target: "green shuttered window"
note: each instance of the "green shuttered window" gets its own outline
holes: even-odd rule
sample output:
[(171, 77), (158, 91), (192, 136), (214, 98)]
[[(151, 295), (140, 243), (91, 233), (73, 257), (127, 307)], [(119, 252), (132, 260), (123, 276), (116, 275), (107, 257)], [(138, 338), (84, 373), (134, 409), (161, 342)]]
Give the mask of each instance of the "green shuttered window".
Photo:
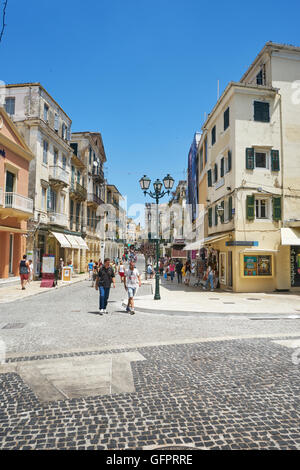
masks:
[(255, 155), (254, 148), (246, 148), (246, 169), (254, 170), (254, 165)]
[(247, 196), (246, 199), (246, 216), (248, 220), (254, 220), (255, 216), (255, 199), (254, 195), (250, 196)]
[(271, 170), (274, 171), (279, 171), (280, 169), (279, 152), (278, 150), (271, 150)]
[(273, 219), (274, 221), (278, 221), (281, 220), (281, 197), (273, 197)]
[(209, 227), (212, 227), (212, 208), (209, 208), (208, 211), (208, 221)]
[(212, 187), (212, 175), (211, 170), (208, 170), (207, 175), (208, 183), (208, 187)]
[(229, 221), (232, 220), (232, 196), (230, 196), (228, 200), (228, 219)]

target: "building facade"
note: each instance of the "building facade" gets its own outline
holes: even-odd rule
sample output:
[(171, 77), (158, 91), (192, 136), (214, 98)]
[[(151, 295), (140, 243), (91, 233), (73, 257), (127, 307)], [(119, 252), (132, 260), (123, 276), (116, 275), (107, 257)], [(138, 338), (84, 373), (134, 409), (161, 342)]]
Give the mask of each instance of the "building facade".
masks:
[(199, 256), (204, 265), (211, 264), (216, 268), (221, 288), (241, 292), (252, 292), (295, 289), (300, 287), (300, 149), (300, 107), (295, 98), (295, 83), (300, 75), (300, 48), (289, 46), (267, 43), (239, 82), (230, 82), (203, 125), (201, 139), (198, 146), (199, 168), (199, 200), (206, 208), (204, 239), (198, 240)]
[(33, 203), (32, 199), (28, 198), (28, 188), (29, 168), (30, 162), (35, 158), (32, 153), (10, 118), (4, 109), (0, 106), (0, 279), (6, 279), (10, 277), (15, 277), (19, 275), (19, 264), (22, 257), (27, 251), (27, 220), (33, 216)]
[(121, 258), (124, 252), (124, 245), (126, 242), (126, 211), (124, 207), (124, 199), (123, 197), (115, 185), (107, 184), (106, 187), (106, 206), (107, 208), (105, 233), (106, 231), (105, 242), (105, 257), (112, 259)]
[(39, 83), (31, 83), (27, 84), (14, 84), (1, 87), (2, 97), (5, 108), (35, 157), (30, 163), (29, 172), (29, 195), (33, 200), (33, 216), (28, 223), (28, 237), (27, 242), (28, 248), (33, 254), (34, 275), (41, 276), (43, 255), (54, 255), (57, 268), (61, 257), (65, 264), (72, 264), (75, 272), (80, 272), (83, 268), (81, 264), (82, 253), (86, 251), (87, 247), (82, 237), (82, 221), (79, 216), (75, 225), (70, 217), (70, 206), (78, 193), (72, 185), (71, 167), (75, 164), (78, 169), (84, 166), (79, 162), (70, 146), (71, 128), (72, 121), (60, 106)]

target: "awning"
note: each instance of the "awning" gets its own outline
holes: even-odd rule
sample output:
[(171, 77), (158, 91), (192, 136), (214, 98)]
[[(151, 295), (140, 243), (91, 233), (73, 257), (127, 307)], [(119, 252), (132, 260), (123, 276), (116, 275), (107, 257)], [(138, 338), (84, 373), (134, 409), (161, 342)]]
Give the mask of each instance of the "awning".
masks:
[(51, 233), (57, 240), (62, 248), (71, 248), (71, 245), (64, 234), (63, 233), (55, 232), (51, 232)]
[(82, 250), (83, 249), (89, 250), (88, 246), (82, 237), (76, 236), (73, 237), (77, 239), (76, 240)]
[(286, 228), (281, 228), (281, 244), (284, 245), (300, 245), (300, 229)]
[(80, 245), (79, 244), (77, 241), (77, 240), (79, 237), (67, 234), (65, 234), (65, 236), (69, 242), (71, 246), (72, 249), (80, 249)]
[(216, 235), (212, 236), (202, 239), (196, 241), (185, 246), (184, 249), (186, 251), (198, 250), (204, 246), (209, 243), (218, 241), (229, 237), (229, 234), (218, 234), (220, 235)]

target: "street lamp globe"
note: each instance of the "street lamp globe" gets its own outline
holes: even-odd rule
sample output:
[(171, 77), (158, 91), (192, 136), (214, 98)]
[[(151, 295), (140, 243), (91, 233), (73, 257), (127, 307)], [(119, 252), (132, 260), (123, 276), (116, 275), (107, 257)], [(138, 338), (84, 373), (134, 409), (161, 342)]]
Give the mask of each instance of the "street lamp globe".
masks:
[(174, 184), (174, 179), (169, 175), (171, 174), (167, 174), (167, 175), (163, 180), (164, 185), (166, 190), (170, 191), (172, 188)]
[(153, 185), (155, 192), (155, 193), (159, 194), (161, 191), (163, 185), (161, 181), (158, 178), (153, 184)]
[(217, 207), (217, 213), (220, 218), (222, 218), (222, 217), (224, 213), (224, 208), (223, 206), (219, 204)]
[(140, 185), (142, 190), (144, 191), (148, 190), (150, 185), (151, 181), (145, 174), (139, 181)]

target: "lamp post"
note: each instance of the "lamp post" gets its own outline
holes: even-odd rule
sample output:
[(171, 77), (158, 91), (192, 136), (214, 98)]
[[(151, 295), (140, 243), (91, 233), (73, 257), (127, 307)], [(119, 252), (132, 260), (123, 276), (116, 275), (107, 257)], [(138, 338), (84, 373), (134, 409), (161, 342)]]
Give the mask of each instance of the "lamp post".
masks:
[[(174, 179), (168, 174), (163, 180), (163, 184), (158, 178), (153, 184), (154, 192), (148, 190), (152, 181), (145, 175), (139, 181), (141, 188), (145, 195), (148, 194), (152, 198), (156, 200), (156, 212), (157, 228), (157, 232), (155, 241), (156, 245), (156, 272), (155, 279), (156, 283), (154, 300), (160, 300), (159, 282), (160, 278), (159, 273), (159, 237), (159, 210), (158, 212), (159, 199), (160, 199), (167, 194), (169, 194), (174, 184)], [(161, 190), (164, 184), (165, 190)]]

